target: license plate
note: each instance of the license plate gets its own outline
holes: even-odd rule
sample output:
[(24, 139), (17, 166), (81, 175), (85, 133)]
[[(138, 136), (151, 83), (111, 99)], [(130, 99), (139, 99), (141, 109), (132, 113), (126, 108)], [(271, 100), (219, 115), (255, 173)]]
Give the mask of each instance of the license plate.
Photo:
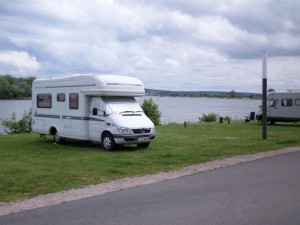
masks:
[(149, 141), (149, 137), (140, 137), (142, 138), (138, 138), (138, 141)]

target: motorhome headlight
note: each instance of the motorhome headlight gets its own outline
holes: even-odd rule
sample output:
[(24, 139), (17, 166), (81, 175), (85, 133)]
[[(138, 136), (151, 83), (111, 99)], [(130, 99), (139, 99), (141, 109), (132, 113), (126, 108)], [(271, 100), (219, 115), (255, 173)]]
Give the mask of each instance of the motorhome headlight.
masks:
[(128, 128), (125, 128), (121, 127), (119, 129), (118, 127), (118, 131), (121, 133), (126, 134), (133, 134), (132, 130)]
[(155, 134), (156, 132), (155, 128), (151, 128), (151, 133)]

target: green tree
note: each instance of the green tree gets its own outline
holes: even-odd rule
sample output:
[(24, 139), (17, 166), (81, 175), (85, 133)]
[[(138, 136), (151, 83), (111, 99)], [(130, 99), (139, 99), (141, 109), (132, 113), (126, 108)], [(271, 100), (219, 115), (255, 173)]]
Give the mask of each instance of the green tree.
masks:
[(31, 76), (26, 78), (15, 78), (10, 75), (0, 75), (0, 98), (5, 99), (14, 99), (27, 97), (31, 97), (32, 83), (35, 78), (36, 77)]
[(10, 96), (11, 92), (11, 85), (7, 79), (3, 76), (0, 76), (0, 98), (7, 99), (8, 99), (12, 96)]
[(233, 90), (229, 92), (230, 98), (235, 98), (237, 95), (237, 93)]
[(197, 118), (199, 119), (199, 122), (216, 122), (218, 117), (219, 116), (215, 113), (210, 113), (208, 114), (202, 114), (202, 116)]
[(148, 99), (144, 99), (144, 100), (141, 106), (143, 110), (145, 113), (154, 124), (155, 125), (159, 125), (160, 123), (161, 112), (159, 110), (159, 106), (154, 102), (152, 98)]
[(269, 93), (270, 92), (275, 92), (275, 89), (271, 88), (270, 89), (269, 88), (267, 92)]

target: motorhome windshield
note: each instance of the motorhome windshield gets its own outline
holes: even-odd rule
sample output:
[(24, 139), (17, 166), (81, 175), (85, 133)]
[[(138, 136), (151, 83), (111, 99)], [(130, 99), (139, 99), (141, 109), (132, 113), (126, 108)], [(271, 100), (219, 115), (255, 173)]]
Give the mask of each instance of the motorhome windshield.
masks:
[(107, 106), (107, 113), (131, 113), (142, 112), (142, 108), (140, 106), (136, 101), (134, 97), (108, 97), (105, 99)]

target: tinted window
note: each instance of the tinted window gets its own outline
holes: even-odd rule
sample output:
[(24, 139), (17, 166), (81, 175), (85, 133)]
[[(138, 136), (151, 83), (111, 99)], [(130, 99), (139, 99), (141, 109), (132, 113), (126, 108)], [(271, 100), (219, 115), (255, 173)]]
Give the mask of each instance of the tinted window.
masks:
[(52, 106), (52, 95), (50, 94), (37, 94), (37, 108), (51, 108)]
[(63, 93), (58, 93), (57, 96), (57, 101), (60, 102), (64, 102), (65, 100), (65, 94)]
[(292, 106), (293, 104), (293, 99), (282, 99), (281, 101), (281, 105), (284, 106)]
[(276, 99), (270, 99), (269, 102), (269, 106), (272, 107), (276, 107)]
[(72, 109), (78, 109), (79, 105), (79, 97), (77, 93), (70, 93), (69, 96), (69, 108)]
[(295, 104), (296, 106), (300, 106), (300, 99), (295, 99)]

